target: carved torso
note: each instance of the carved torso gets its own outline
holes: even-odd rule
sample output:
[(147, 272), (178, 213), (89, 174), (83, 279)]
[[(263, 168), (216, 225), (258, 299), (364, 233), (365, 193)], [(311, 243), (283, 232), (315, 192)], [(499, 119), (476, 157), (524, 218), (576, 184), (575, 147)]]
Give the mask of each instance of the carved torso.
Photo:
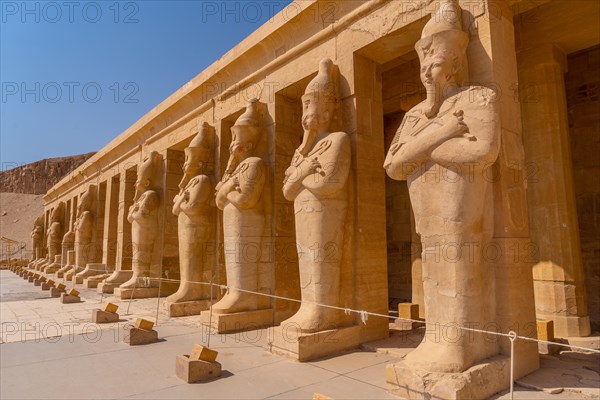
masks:
[(190, 180), (185, 187), (174, 199), (173, 213), (176, 215), (184, 214), (195, 223), (200, 223), (207, 218), (202, 217), (210, 215), (214, 207), (212, 195), (214, 186), (213, 179), (206, 175), (197, 175)]
[(153, 244), (158, 231), (158, 212), (160, 197), (154, 190), (148, 190), (142, 194), (134, 204), (130, 208), (128, 215), (128, 220), (132, 225), (132, 240), (135, 245)]
[(61, 241), (60, 232), (61, 234), (61, 224), (58, 222), (53, 222), (48, 230), (48, 234), (47, 245), (50, 258), (54, 257), (58, 253), (58, 249), (60, 245)]
[(142, 225), (152, 225), (157, 223), (157, 213), (159, 202), (159, 197), (157, 193), (151, 189), (142, 194), (134, 204), (130, 208), (128, 215), (128, 220), (131, 224), (135, 222)]
[(429, 151), (412, 160), (405, 160), (402, 167), (407, 179), (411, 201), (414, 210), (417, 232), (426, 237), (432, 235), (451, 235), (466, 232), (479, 232), (490, 229), (488, 222), (484, 221), (487, 214), (486, 209), (491, 206), (491, 183), (493, 179), (492, 165), (497, 156), (499, 140), (497, 126), (497, 116), (494, 104), (490, 104), (490, 90), (482, 87), (465, 87), (453, 96), (445, 100), (436, 116), (429, 118), (423, 112), (423, 102), (410, 110), (405, 116), (392, 145), (409, 146), (422, 135), (434, 134), (455, 117), (456, 112), (462, 111), (470, 139), (464, 136), (450, 138)]
[(294, 200), (296, 212), (301, 208), (308, 212), (317, 212), (322, 211), (324, 201), (328, 203), (333, 202), (347, 203), (347, 181), (350, 165), (350, 145), (348, 137), (344, 132), (334, 132), (315, 142), (310, 151), (304, 156), (296, 151), (291, 164), (292, 174), (289, 179), (294, 179), (293, 170), (301, 171), (303, 167), (307, 168), (311, 159), (315, 159), (322, 165), (316, 172), (302, 179), (302, 186)]
[(230, 175), (225, 178), (217, 187), (217, 205), (223, 212), (224, 232), (226, 236), (261, 236), (264, 223), (264, 215), (263, 192), (266, 174), (264, 164), (260, 157), (250, 157), (243, 160)]

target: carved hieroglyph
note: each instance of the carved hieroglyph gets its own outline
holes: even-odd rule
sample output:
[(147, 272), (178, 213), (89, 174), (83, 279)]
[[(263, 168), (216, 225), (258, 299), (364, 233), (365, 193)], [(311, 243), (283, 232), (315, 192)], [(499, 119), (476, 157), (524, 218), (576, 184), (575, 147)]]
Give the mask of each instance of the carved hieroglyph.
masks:
[(43, 215), (36, 217), (33, 229), (31, 233), (32, 243), (32, 261), (41, 258), (43, 254), (43, 246), (44, 224), (44, 219)]
[(222, 314), (236, 313), (268, 308), (269, 298), (240, 291), (235, 289), (259, 291), (259, 261), (253, 256), (248, 256), (248, 250), (261, 249), (265, 222), (265, 211), (263, 195), (266, 177), (266, 168), (263, 160), (257, 156), (257, 145), (264, 132), (263, 114), (258, 110), (259, 104), (256, 99), (251, 99), (248, 104), (245, 112), (240, 116), (231, 129), (232, 133), (232, 142), (230, 146), (230, 156), (226, 170), (216, 189), (216, 204), (223, 212), (223, 229), (227, 284), (230, 288), (225, 296), (211, 308), (214, 312)]
[(183, 168), (184, 175), (179, 185), (180, 193), (174, 197), (173, 213), (178, 216), (179, 261), (180, 265), (180, 285), (178, 291), (166, 299), (174, 303), (195, 301), (210, 298), (210, 287), (194, 282), (206, 282), (212, 279), (212, 267), (209, 261), (209, 256), (214, 254), (214, 250), (208, 248), (214, 243), (215, 212), (214, 195), (214, 181), (212, 177), (214, 165), (214, 150), (215, 134), (214, 129), (205, 121), (200, 127), (199, 133), (185, 150), (185, 162)]
[(119, 287), (123, 289), (129, 289), (145, 287), (158, 287), (158, 279), (138, 280), (138, 278), (159, 278), (159, 276), (151, 276), (151, 268), (153, 252), (158, 232), (158, 214), (161, 198), (163, 183), (161, 172), (162, 156), (154, 151), (149, 154), (140, 167), (135, 186), (134, 204), (129, 208), (128, 220), (132, 225), (132, 241), (133, 251), (132, 266), (133, 276)]
[(94, 232), (97, 208), (97, 185), (90, 185), (86, 191), (81, 196), (77, 209), (77, 216), (73, 228), (75, 233), (74, 248), (76, 256), (75, 264), (77, 268), (85, 268), (89, 262), (93, 261), (94, 254), (96, 250), (93, 243), (93, 236)]
[(493, 91), (487, 88), (472, 86), (461, 87), (466, 71), (465, 54), (469, 36), (461, 29), (461, 10), (454, 1), (445, 1), (440, 13), (432, 15), (416, 45), (421, 65), (421, 79), (427, 91), (427, 99), (407, 112), (386, 157), (384, 166), (391, 179), (407, 180), (418, 233), (421, 237), (423, 249), (422, 256), (424, 297), (427, 319), (429, 329), (438, 329), (437, 341), (430, 335), (404, 359), (408, 365), (432, 372), (462, 372), (477, 361), (498, 353), (497, 341), (485, 340), (482, 335), (455, 330), (456, 325), (484, 328), (486, 323), (495, 321), (494, 274), (482, 255), (482, 249), (492, 239), (493, 219), (492, 185), (485, 175), (485, 168), (490, 166), (497, 157), (499, 149), (499, 120)]
[(351, 157), (350, 139), (345, 132), (330, 132), (330, 125), (335, 114), (337, 102), (336, 86), (332, 76), (333, 62), (329, 59), (325, 59), (320, 62), (318, 75), (310, 82), (302, 98), (303, 107), (302, 124), (304, 131), (303, 141), (294, 154), (291, 165), (286, 171), (283, 192), (286, 199), (294, 202), (296, 230), (296, 239), (298, 251), (302, 303), (298, 312), (289, 319), (282, 322), (282, 326), (296, 326), (303, 332), (315, 332), (338, 327), (342, 321), (342, 315), (338, 310), (318, 306), (312, 303), (340, 306), (340, 266), (342, 254), (348, 197), (347, 186)]

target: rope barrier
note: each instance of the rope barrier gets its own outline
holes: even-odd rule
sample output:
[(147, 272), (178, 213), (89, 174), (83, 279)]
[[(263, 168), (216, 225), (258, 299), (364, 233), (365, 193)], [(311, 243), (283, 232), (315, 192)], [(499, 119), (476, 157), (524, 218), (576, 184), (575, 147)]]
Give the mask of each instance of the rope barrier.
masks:
[[(238, 288), (233, 288), (227, 285), (216, 284), (211, 282), (207, 282), (185, 281), (189, 284), (193, 284), (215, 286), (228, 292), (234, 290), (251, 294), (264, 296), (276, 299), (300, 303), (306, 303), (317, 306), (343, 311), (346, 315), (357, 314), (360, 318), (362, 323), (366, 324), (369, 316), (380, 317), (390, 319), (398, 319), (404, 322), (411, 322), (429, 325), (440, 326), (437, 323), (414, 319), (400, 317), (396, 317), (384, 314), (335, 306), (308, 301), (304, 301), (297, 299)], [(518, 335), (512, 331), (508, 333), (504, 333), (479, 329), (476, 328), (454, 325), (451, 327), (465, 331), (483, 334), (490, 334), (508, 338), (509, 340), (522, 340), (555, 345), (568, 348), (581, 350), (600, 354), (599, 350), (573, 345), (537, 339), (525, 336)], [(157, 280), (173, 282), (183, 282), (179, 280), (164, 278), (152, 278), (144, 277), (144, 279), (153, 280)], [(516, 336), (513, 339), (513, 332)]]

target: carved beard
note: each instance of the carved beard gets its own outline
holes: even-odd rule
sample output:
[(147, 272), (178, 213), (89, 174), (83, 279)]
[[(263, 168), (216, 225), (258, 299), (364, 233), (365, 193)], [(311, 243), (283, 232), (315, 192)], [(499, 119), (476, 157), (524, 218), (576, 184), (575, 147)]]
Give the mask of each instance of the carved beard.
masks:
[(185, 173), (184, 174), (181, 181), (180, 181), (179, 185), (178, 185), (181, 190), (184, 190), (187, 185), (192, 178), (194, 177), (189, 174)]
[(298, 148), (297, 151), (304, 156), (308, 153), (320, 128), (320, 122), (317, 114), (311, 114), (307, 115), (302, 118), (302, 125), (304, 129), (303, 139), (301, 144)]
[(196, 167), (198, 168), (189, 168), (185, 170), (184, 169), (184, 174), (179, 184), (179, 188), (182, 190), (186, 188), (190, 180), (196, 176), (201, 174), (201, 167)]
[(237, 167), (242, 160), (245, 153), (246, 152), (234, 152), (230, 154), (230, 155), (225, 172), (226, 175), (229, 175), (234, 172)]
[(434, 117), (438, 113), (442, 103), (442, 94), (443, 90), (438, 83), (433, 82), (425, 85), (427, 95), (426, 99), (424, 103), (424, 113), (426, 117), (430, 118)]

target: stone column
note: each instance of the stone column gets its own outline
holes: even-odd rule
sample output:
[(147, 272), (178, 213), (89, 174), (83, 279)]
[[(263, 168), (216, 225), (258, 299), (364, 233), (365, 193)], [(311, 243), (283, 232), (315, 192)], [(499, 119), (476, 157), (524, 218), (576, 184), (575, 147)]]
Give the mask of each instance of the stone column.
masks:
[[(383, 131), (382, 81), (375, 62), (366, 58), (355, 54), (351, 59), (339, 60), (340, 75), (354, 80), (350, 93), (341, 93), (343, 115), (341, 119), (344, 125), (341, 130), (351, 133), (353, 157), (351, 167), (355, 179), (350, 185), (350, 198), (354, 197), (347, 214), (354, 212), (353, 240), (351, 256), (352, 271), (345, 271), (341, 287), (352, 292), (342, 292), (346, 299), (354, 296), (354, 301), (347, 305), (357, 309), (386, 314), (388, 297), (387, 278), (385, 186), (385, 172), (382, 167), (385, 154), (384, 142), (380, 136)], [(382, 318), (370, 318), (368, 322), (362, 329), (360, 341), (376, 340), (388, 331), (388, 321)], [(354, 315), (355, 323), (362, 326), (357, 315)]]
[(95, 225), (94, 249), (93, 262), (98, 263), (102, 262), (104, 250), (104, 244), (106, 211), (107, 195), (107, 190), (108, 182), (104, 181), (98, 185), (96, 225)]
[[(302, 113), (302, 105), (299, 99), (292, 99), (282, 94), (276, 94), (274, 105), (269, 103), (269, 114), (275, 116), (275, 134), (271, 143), (273, 147), (269, 153), (271, 157), (270, 161), (275, 167), (273, 186), (273, 212), (272, 216), (274, 233), (271, 238), (270, 258), (272, 258), (277, 294), (283, 297), (301, 299), (298, 266), (298, 258), (296, 249), (295, 234), (294, 208), (293, 204), (286, 200), (280, 188), (284, 179), (284, 172), (290, 164), (295, 150), (301, 143), (303, 134), (300, 122)], [(275, 321), (280, 322), (292, 316), (300, 308), (298, 303), (278, 299), (274, 299)]]
[(135, 190), (135, 183), (137, 175), (136, 168), (130, 168), (120, 173), (119, 179), (118, 202), (117, 225), (116, 241), (117, 241), (115, 270), (112, 275), (103, 282), (98, 285), (97, 290), (101, 293), (113, 293), (114, 289), (131, 278), (133, 272), (131, 271), (132, 250), (131, 225), (127, 219), (128, 211), (133, 202)]
[(518, 52), (520, 86), (525, 150), (528, 162), (529, 185), (527, 198), (530, 210), (531, 232), (537, 251), (537, 261), (533, 271), (537, 318), (554, 320), (555, 335), (559, 337), (588, 336), (591, 332), (584, 283), (579, 236), (568, 131), (568, 121), (564, 80), (566, 68), (566, 57), (556, 46), (547, 43)]
[[(182, 171), (185, 160), (185, 155), (183, 151), (168, 149), (162, 153), (165, 164), (164, 207), (162, 207), (163, 229), (163, 237), (156, 240), (162, 241), (162, 252), (161, 257), (162, 275), (169, 279), (179, 279), (180, 274), (179, 267), (179, 258), (178, 217), (172, 213), (173, 205), (173, 200), (180, 190), (178, 185), (181, 180), (183, 175)], [(178, 287), (178, 282), (162, 282), (161, 290), (161, 294), (172, 293), (176, 291)]]
[[(496, 280), (496, 315), (497, 331), (505, 333), (512, 330), (523, 336), (536, 337), (536, 330), (533, 285), (531, 272), (532, 262), (528, 210), (526, 198), (526, 173), (524, 161), (523, 134), (520, 118), (520, 106), (515, 90), (518, 80), (513, 18), (512, 10), (507, 2), (496, 0), (464, 4), (474, 19), (469, 26), (471, 36), (468, 51), (470, 79), (496, 89), (501, 129), (501, 146), (498, 159), (494, 165), (486, 169), (485, 174), (493, 181), (494, 201), (494, 229), (493, 242), (483, 250), (485, 259), (494, 269)], [(515, 351), (518, 356), (515, 363), (515, 378), (524, 376), (539, 368), (539, 359), (537, 346), (534, 342), (516, 341)], [(500, 352), (504, 355), (510, 355), (510, 341), (506, 338), (500, 338)]]
[(119, 180), (120, 176), (118, 175), (107, 181), (106, 193), (105, 214), (104, 223), (103, 248), (102, 263), (106, 265), (108, 269), (114, 269), (116, 264), (117, 238), (119, 203), (119, 194), (120, 184)]

